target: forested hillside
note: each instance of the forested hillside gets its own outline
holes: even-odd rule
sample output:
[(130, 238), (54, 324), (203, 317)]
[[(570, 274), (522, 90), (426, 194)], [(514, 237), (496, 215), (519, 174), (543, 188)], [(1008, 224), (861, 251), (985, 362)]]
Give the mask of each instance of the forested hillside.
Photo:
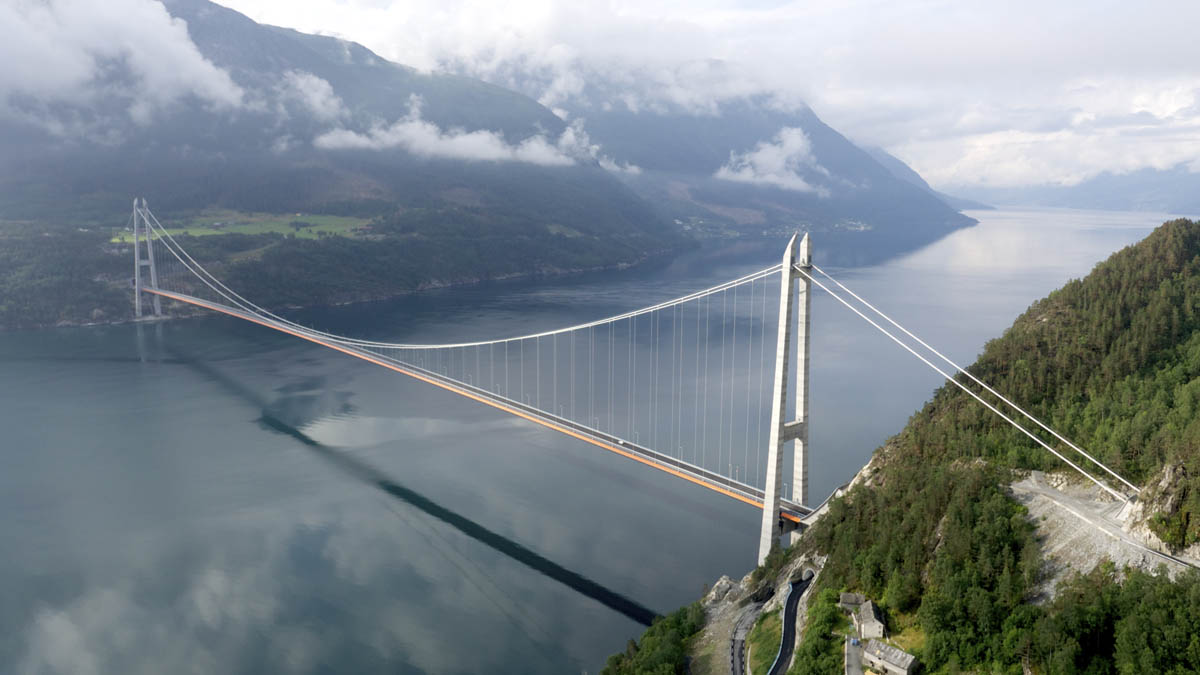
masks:
[(127, 283), (132, 267), (132, 250), (121, 256), (119, 248), (109, 243), (111, 235), (106, 231), (80, 231), (75, 228), (47, 228), (23, 223), (0, 227), (0, 330), (52, 325), (62, 322), (106, 321), (124, 319), (132, 314), (132, 294)]
[[(1189, 479), (1179, 482), (1180, 509), (1164, 515), (1156, 532), (1178, 547), (1200, 541), (1200, 505), (1193, 485), (1200, 476), (1200, 291), (1200, 225), (1178, 219), (1162, 225), (1145, 240), (1112, 256), (1082, 281), (1073, 281), (1033, 306), (1000, 338), (990, 342), (971, 372), (1009, 394), (1128, 479), (1144, 484), (1165, 465), (1177, 465)], [(931, 458), (983, 457), (1006, 466), (1043, 469), (1057, 466), (1055, 459), (1021, 438), (1020, 433), (997, 419), (955, 388), (944, 387), (899, 437), (901, 454)]]
[[(570, 210), (587, 202), (577, 198), (573, 207), (548, 198), (535, 208), (520, 201), (520, 191), (514, 188), (507, 202), (488, 209), (473, 207), (387, 210), (351, 236), (338, 235), (297, 237), (293, 232), (234, 233), (189, 235), (183, 222), (163, 219), (186, 251), (241, 293), (268, 307), (327, 305), (385, 298), (433, 286), (468, 283), (515, 276), (548, 275), (631, 264), (694, 244), (667, 227), (648, 227), (622, 214), (618, 208), (602, 209), (603, 193), (587, 198), (598, 203), (591, 216), (571, 218)], [(0, 331), (66, 323), (121, 321), (132, 317), (132, 251), (129, 235), (102, 228), (79, 228), (62, 225), (0, 222)], [(168, 253), (158, 250), (160, 264)], [(314, 228), (296, 220), (296, 227)]]
[[(879, 601), (892, 633), (902, 632), (927, 673), (1200, 673), (1200, 573), (1190, 572), (1172, 580), (1098, 561), (1091, 573), (1069, 580), (1048, 602), (1040, 585), (1044, 569), (1033, 522), (1005, 490), (1018, 469), (1062, 469), (1062, 464), (948, 383), (877, 453), (870, 479), (839, 499), (788, 556), (814, 552), (828, 556), (813, 592), (858, 590)], [(1153, 514), (1149, 525), (1166, 541), (1178, 546), (1200, 541), (1200, 249), (1200, 223), (1178, 220), (1163, 224), (1141, 243), (1116, 253), (1083, 280), (1074, 281), (1029, 308), (1003, 336), (990, 342), (971, 370), (1134, 481), (1149, 486), (1140, 496)], [(841, 641), (811, 615), (791, 673), (841, 673)], [(1161, 489), (1159, 477), (1169, 472), (1173, 479)]]
[[(918, 626), (926, 641), (918, 654), (929, 671), (975, 669), (1021, 672), (1023, 662), (1043, 672), (1195, 672), (1200, 666), (1200, 649), (1192, 636), (1200, 633), (1200, 577), (1192, 573), (1177, 581), (1103, 568), (1071, 583), (1050, 605), (1032, 605), (1041, 565), (1032, 527), (1021, 508), (1003, 492), (1014, 468), (1060, 469), (1061, 464), (954, 387), (946, 384), (881, 452), (873, 486), (856, 488), (811, 531), (807, 545), (830, 555), (821, 578), (822, 585), (859, 589), (881, 599), (893, 622)], [(1165, 540), (1180, 546), (1200, 537), (1197, 494), (1200, 458), (1200, 223), (1179, 220), (1165, 223), (1142, 242), (1117, 253), (1081, 281), (1074, 281), (1032, 306), (1003, 336), (990, 342), (971, 370), (1134, 481), (1146, 484), (1166, 466), (1177, 466), (1172, 498), (1153, 501), (1173, 508), (1154, 517), (1151, 525)], [(797, 672), (814, 672), (799, 663)]]

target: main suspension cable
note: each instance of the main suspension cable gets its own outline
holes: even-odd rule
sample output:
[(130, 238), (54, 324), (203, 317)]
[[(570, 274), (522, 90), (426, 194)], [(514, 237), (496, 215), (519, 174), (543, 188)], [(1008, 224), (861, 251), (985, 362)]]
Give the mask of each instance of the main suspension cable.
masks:
[(824, 290), (857, 315), (934, 370), (1027, 436), (1104, 490), (1123, 502), (1129, 502), (1128, 497), (1107, 485), (1070, 460), (1020, 424), (991, 404), (901, 340), (874, 321), (814, 277), (801, 265), (796, 265), (792, 268)]
[(812, 267), (844, 291), (921, 345), (1018, 412), (1091, 461), (1112, 476), (1137, 493), (1140, 489), (1109, 468), (1094, 457), (1000, 393), (917, 336), (823, 270), (814, 264)]
[(240, 309), (263, 317), (267, 317), (309, 334), (318, 336), (347, 345), (396, 349), (443, 349), (481, 346), (558, 335), (643, 315), (679, 305), (760, 279), (779, 271), (782, 265), (778, 264), (717, 285), (712, 287), (667, 300), (651, 306), (580, 324), (542, 332), (493, 340), (438, 344), (395, 343), (357, 339), (329, 333), (304, 326), (277, 315), (253, 303), (231, 289), (209, 272), (184, 249), (147, 208), (142, 210), (153, 222), (152, 226), (164, 241), (169, 243), (168, 250), (190, 271), (215, 292)]

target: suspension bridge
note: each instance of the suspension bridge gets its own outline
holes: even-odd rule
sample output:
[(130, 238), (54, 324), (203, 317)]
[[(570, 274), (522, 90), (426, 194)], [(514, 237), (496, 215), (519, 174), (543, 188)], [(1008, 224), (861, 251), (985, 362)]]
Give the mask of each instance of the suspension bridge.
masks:
[(1120, 501), (1130, 501), (1138, 488), (945, 356), (812, 263), (810, 236), (792, 236), (779, 263), (730, 281), (643, 308), (567, 327), (493, 339), (434, 344), (393, 342), (338, 335), (302, 325), (259, 306), (229, 287), (184, 249), (141, 200), (135, 200), (130, 225), (133, 232), (135, 313), (140, 319), (189, 306), (228, 315), (326, 347), (489, 406), (743, 502), (762, 511), (758, 556), (760, 564), (782, 536), (795, 537), (820, 516), (836, 492), (814, 506), (808, 488), (811, 306), (813, 287), (825, 292), (1049, 452)]

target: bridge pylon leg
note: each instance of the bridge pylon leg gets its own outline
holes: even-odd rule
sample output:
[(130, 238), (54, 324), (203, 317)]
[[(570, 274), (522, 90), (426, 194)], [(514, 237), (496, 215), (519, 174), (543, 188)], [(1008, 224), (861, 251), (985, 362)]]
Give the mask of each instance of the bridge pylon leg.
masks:
[[(133, 205), (133, 246), (135, 266), (134, 286), (135, 294), (135, 314), (137, 318), (143, 317), (142, 298), (143, 289), (146, 285), (143, 280), (143, 269), (149, 268), (149, 287), (157, 289), (158, 283), (152, 236), (148, 220), (144, 213), (146, 206), (143, 198), (139, 208), (139, 200), (135, 197)], [(162, 316), (160, 295), (153, 295), (154, 316)], [(144, 239), (146, 250), (146, 257), (142, 257), (142, 243)]]
[[(809, 505), (808, 477), (809, 439), (809, 383), (812, 283), (808, 277), (797, 275), (798, 289), (796, 300), (796, 370), (795, 393), (795, 418), (798, 422), (794, 425), (792, 501), (804, 505)], [(801, 242), (796, 264), (811, 272), (811, 244), (807, 233)], [(789, 543), (794, 544), (803, 532), (798, 528), (790, 530)]]
[[(801, 287), (802, 297), (797, 301), (796, 282), (799, 276), (794, 269), (795, 264), (810, 265), (810, 241), (807, 233), (797, 247), (797, 236), (792, 237), (784, 253), (781, 274), (780, 307), (773, 388), (763, 515), (758, 557), (759, 565), (764, 562), (771, 549), (783, 533), (779, 515), (782, 496), (784, 448), (789, 440), (796, 440), (793, 466), (793, 501), (805, 504), (807, 497), (807, 437), (809, 329), (810, 288), (806, 283)], [(787, 398), (793, 386), (797, 386), (795, 398), (796, 419), (788, 421)], [(793, 336), (798, 340), (796, 383), (792, 384), (791, 357)]]

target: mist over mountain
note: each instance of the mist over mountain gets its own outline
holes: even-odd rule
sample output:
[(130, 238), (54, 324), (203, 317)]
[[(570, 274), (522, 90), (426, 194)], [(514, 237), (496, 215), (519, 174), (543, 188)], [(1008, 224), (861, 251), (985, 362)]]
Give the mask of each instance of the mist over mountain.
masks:
[(57, 50), (96, 61), (91, 72), (77, 74), (57, 89), (15, 85), (0, 110), (0, 218), (72, 217), (100, 221), (126, 210), (130, 196), (141, 193), (166, 212), (214, 206), (271, 212), (338, 210), (380, 212), (395, 207), (447, 210), (466, 208), (518, 210), (522, 219), (540, 220), (539, 213), (552, 212), (570, 218), (572, 227), (666, 232), (665, 224), (644, 202), (600, 167), (588, 140), (536, 102), (517, 93), (470, 78), (441, 74), (425, 74), (384, 60), (357, 44), (258, 24), (240, 14), (204, 0), (169, 0), (162, 4), (121, 0), (135, 15), (116, 42), (140, 44), (166, 32), (168, 36), (151, 45), (160, 62), (147, 60), (138, 49), (117, 47), (97, 57), (95, 44), (71, 44), (72, 30), (96, 17), (58, 16)]
[(863, 149), (873, 158), (890, 171), (893, 175), (934, 195), (956, 210), (989, 210), (995, 208), (981, 202), (954, 196), (933, 189), (919, 174), (903, 161), (877, 146), (868, 146)]
[(984, 186), (965, 186), (955, 189), (965, 195), (999, 204), (1079, 208), (1107, 210), (1140, 210), (1185, 215), (1200, 214), (1200, 173), (1190, 163), (1181, 163), (1170, 169), (1162, 170), (1147, 168), (1123, 174), (1105, 172), (1093, 178), (1071, 186), (1040, 185), (1036, 186), (996, 188)]
[[(688, 100), (689, 82), (682, 79), (669, 104), (652, 101), (645, 91), (654, 81), (611, 81), (599, 75), (584, 87), (589, 96), (566, 97), (551, 109), (516, 91), (465, 76), (423, 72), (387, 61), (356, 43), (256, 23), (243, 15), (205, 0), (164, 0), (163, 4), (121, 0), (135, 20), (104, 27), (125, 43), (152, 43), (154, 60), (132, 48), (89, 42), (74, 44), (71, 17), (55, 16), (63, 30), (45, 39), (95, 59), (94, 69), (63, 78), (58, 89), (18, 82), (0, 108), (0, 217), (107, 220), (124, 211), (131, 194), (144, 194), (167, 213), (216, 206), (254, 211), (386, 214), (397, 208), (457, 214), (466, 208), (553, 226), (549, 219), (588, 233), (684, 230), (704, 234), (764, 233), (806, 229), (849, 238), (844, 246), (875, 258), (918, 246), (970, 221), (926, 191), (899, 178), (799, 104), (736, 91), (718, 101)], [(713, 61), (685, 67), (691, 79), (728, 67)], [(532, 82), (537, 73), (515, 73), (505, 83)], [(73, 19), (91, 26), (104, 18), (95, 13)]]
[(717, 226), (743, 232), (810, 230), (832, 236), (842, 248), (902, 251), (974, 221), (956, 212), (957, 208), (976, 207), (973, 202), (947, 206), (946, 197), (896, 174), (825, 123), (805, 104), (755, 92), (723, 91), (716, 94), (695, 82), (729, 81), (728, 64), (712, 61), (684, 66), (675, 86), (655, 92), (663, 74), (624, 73), (621, 78), (594, 71), (578, 89), (557, 93), (556, 84), (533, 75), (508, 70), (497, 80), (533, 95), (538, 95), (565, 119), (580, 125), (631, 187), (657, 205), (667, 216), (702, 231)]

